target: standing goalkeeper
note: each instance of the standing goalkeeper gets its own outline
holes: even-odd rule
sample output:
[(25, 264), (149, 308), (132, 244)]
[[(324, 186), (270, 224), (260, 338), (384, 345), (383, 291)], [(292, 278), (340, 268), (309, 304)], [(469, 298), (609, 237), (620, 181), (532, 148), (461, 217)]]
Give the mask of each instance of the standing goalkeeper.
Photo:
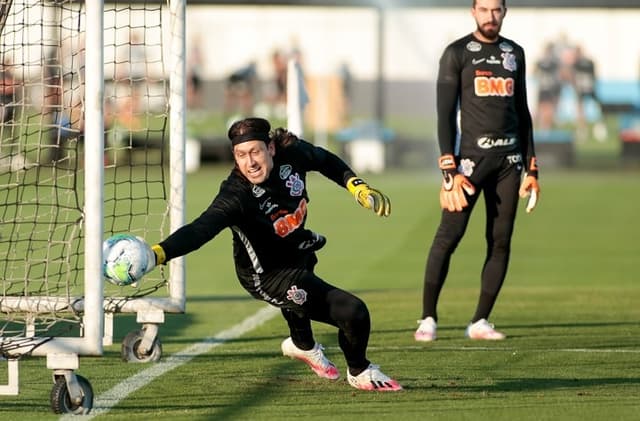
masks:
[(431, 341), (436, 339), (437, 307), (438, 299), (447, 275), (451, 257), (463, 236), (480, 191), (485, 193), (487, 254), (481, 274), (481, 290), (476, 310), (466, 330), (466, 336), (471, 339), (498, 340), (506, 338), (504, 334), (495, 330), (488, 320), (505, 278), (509, 259), (511, 238), (514, 226), (518, 197), (530, 195), (526, 212), (532, 211), (539, 192), (538, 173), (534, 149), (531, 118), (527, 103), (524, 50), (516, 43), (499, 35), (502, 23), (507, 11), (506, 0), (474, 0), (471, 11), (478, 29), (448, 45), (441, 56), (437, 86), (438, 139), (441, 155), (438, 162), (444, 178), (440, 195), (442, 217), (427, 259), (424, 281), (422, 317), (414, 336), (417, 341)]
[(240, 283), (253, 297), (280, 308), (289, 326), (290, 336), (282, 342), (282, 354), (304, 361), (318, 376), (334, 380), (340, 376), (336, 366), (324, 356), (322, 345), (315, 343), (310, 320), (326, 323), (338, 328), (338, 341), (348, 366), (347, 379), (353, 387), (364, 390), (393, 391), (402, 389), (398, 382), (388, 377), (367, 359), (366, 353), (370, 331), (370, 317), (366, 304), (355, 296), (322, 280), (313, 272), (317, 261), (315, 252), (325, 245), (324, 237), (305, 228), (309, 199), (307, 192), (307, 171), (317, 171), (352, 193), (359, 204), (381, 216), (389, 216), (390, 200), (379, 191), (371, 188), (338, 157), (324, 149), (314, 146), (282, 128), (272, 131), (268, 121), (260, 118), (249, 118), (233, 123), (228, 132), (235, 161), (235, 166), (208, 208), (192, 222), (180, 228), (163, 241), (152, 247), (158, 265), (198, 249), (227, 227), (232, 230), (235, 267)]

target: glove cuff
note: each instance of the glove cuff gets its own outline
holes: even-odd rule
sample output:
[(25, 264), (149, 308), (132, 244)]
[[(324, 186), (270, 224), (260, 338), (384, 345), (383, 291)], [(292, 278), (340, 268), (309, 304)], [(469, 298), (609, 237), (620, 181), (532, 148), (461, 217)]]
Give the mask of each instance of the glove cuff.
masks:
[(457, 166), (455, 157), (451, 154), (446, 154), (441, 156), (438, 160), (438, 164), (440, 169), (445, 177), (449, 175), (452, 177), (457, 174)]
[(457, 173), (457, 169), (455, 157), (451, 154), (446, 154), (439, 157), (438, 164), (443, 176), (443, 188), (447, 191), (452, 190), (454, 178)]
[(529, 161), (525, 174), (525, 176), (531, 176), (537, 179), (538, 177), (538, 170), (537, 159), (534, 155)]
[(166, 261), (166, 255), (164, 250), (159, 244), (155, 244), (151, 248), (154, 253), (156, 257), (156, 265), (161, 265), (165, 263)]
[(355, 177), (351, 177), (347, 182), (347, 186), (346, 186), (348, 190), (352, 195), (356, 195), (356, 194), (361, 187), (358, 186), (366, 186), (366, 184), (361, 178)]

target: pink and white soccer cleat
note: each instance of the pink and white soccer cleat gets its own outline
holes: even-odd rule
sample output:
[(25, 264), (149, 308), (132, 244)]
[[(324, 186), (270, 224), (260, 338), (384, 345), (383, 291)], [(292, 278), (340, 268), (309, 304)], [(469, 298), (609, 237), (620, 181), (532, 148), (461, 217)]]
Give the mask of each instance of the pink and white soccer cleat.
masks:
[(302, 350), (296, 347), (290, 336), (282, 342), (281, 347), (283, 355), (302, 361), (305, 363), (320, 377), (334, 380), (340, 378), (340, 373), (334, 364), (326, 358), (323, 352), (323, 348), (321, 344), (316, 343), (311, 350)]
[(436, 336), (437, 325), (435, 321), (432, 317), (428, 317), (422, 320), (418, 320), (419, 326), (414, 335), (415, 340), (421, 342), (428, 342), (436, 340), (437, 334)]
[(357, 389), (371, 391), (397, 391), (402, 390), (402, 386), (395, 380), (382, 373), (377, 365), (370, 364), (368, 368), (358, 375), (353, 377), (349, 372), (348, 375), (348, 381), (350, 385)]
[(506, 338), (506, 335), (494, 329), (494, 325), (489, 323), (486, 319), (481, 319), (476, 322), (468, 325), (465, 334), (467, 338), (479, 340), (502, 340)]

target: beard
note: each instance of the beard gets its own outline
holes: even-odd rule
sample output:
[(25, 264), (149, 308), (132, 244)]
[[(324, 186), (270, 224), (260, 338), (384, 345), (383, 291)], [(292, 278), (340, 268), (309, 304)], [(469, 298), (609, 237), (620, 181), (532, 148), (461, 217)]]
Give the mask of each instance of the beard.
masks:
[(483, 25), (477, 24), (477, 28), (478, 32), (488, 39), (492, 39), (492, 40), (497, 38), (500, 32), (501, 28), (501, 24), (496, 24), (493, 26)]

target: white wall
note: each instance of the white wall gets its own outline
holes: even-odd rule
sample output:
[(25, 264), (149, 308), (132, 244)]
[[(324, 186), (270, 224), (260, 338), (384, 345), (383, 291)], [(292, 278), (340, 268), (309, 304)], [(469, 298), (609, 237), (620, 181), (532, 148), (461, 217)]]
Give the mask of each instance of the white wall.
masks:
[[(261, 76), (268, 77), (271, 71), (270, 54), (276, 48), (289, 49), (297, 45), (304, 54), (305, 71), (311, 74), (327, 74), (335, 71), (342, 61), (346, 61), (357, 79), (375, 79), (377, 75), (377, 40), (378, 18), (376, 10), (363, 8), (191, 6), (187, 5), (187, 45), (198, 42), (205, 58), (204, 77), (212, 79), (220, 79), (254, 59), (258, 61)], [(513, 39), (525, 47), (530, 71), (541, 52), (545, 42), (566, 34), (570, 41), (582, 44), (586, 53), (594, 58), (601, 78), (612, 80), (634, 80), (640, 77), (640, 35), (640, 9), (539, 9), (513, 8), (508, 11), (503, 27), (503, 35)], [(388, 10), (385, 19), (386, 32), (385, 76), (392, 79), (433, 79), (437, 70), (437, 63), (443, 47), (449, 42), (473, 30), (475, 25), (468, 8), (419, 8)], [(31, 24), (33, 31), (39, 31), (38, 12), (25, 17), (20, 14), (15, 18)], [(130, 17), (122, 11), (117, 15), (119, 20), (130, 20), (135, 24), (143, 24), (144, 14), (138, 13)], [(127, 33), (120, 31), (116, 37), (112, 31), (105, 34), (105, 41), (120, 39)], [(37, 64), (41, 52), (32, 48), (29, 60)], [(163, 31), (169, 32), (169, 18), (166, 14), (163, 19)], [(115, 21), (112, 13), (105, 18), (107, 28)], [(5, 34), (7, 46), (14, 42), (11, 34)], [(113, 56), (111, 51), (105, 51), (105, 57)]]
[[(270, 70), (269, 56), (274, 48), (288, 49), (297, 44), (303, 52), (305, 69), (310, 74), (326, 74), (334, 71), (343, 60), (347, 61), (356, 79), (375, 79), (377, 69), (377, 14), (373, 9), (353, 8), (187, 6), (188, 45), (191, 40), (200, 39), (202, 50), (207, 59), (205, 66), (205, 77), (219, 79), (252, 59), (258, 60), (260, 73), (268, 77)], [(530, 71), (545, 42), (566, 34), (569, 40), (582, 45), (586, 53), (594, 58), (601, 78), (608, 79), (636, 80), (640, 75), (640, 31), (636, 28), (640, 18), (640, 9), (539, 9), (513, 8), (508, 11), (503, 27), (503, 35), (513, 39), (525, 47)], [(393, 9), (386, 14), (386, 46), (385, 76), (394, 79), (434, 79), (440, 54), (445, 44), (473, 30), (476, 26), (468, 9), (422, 9)]]

